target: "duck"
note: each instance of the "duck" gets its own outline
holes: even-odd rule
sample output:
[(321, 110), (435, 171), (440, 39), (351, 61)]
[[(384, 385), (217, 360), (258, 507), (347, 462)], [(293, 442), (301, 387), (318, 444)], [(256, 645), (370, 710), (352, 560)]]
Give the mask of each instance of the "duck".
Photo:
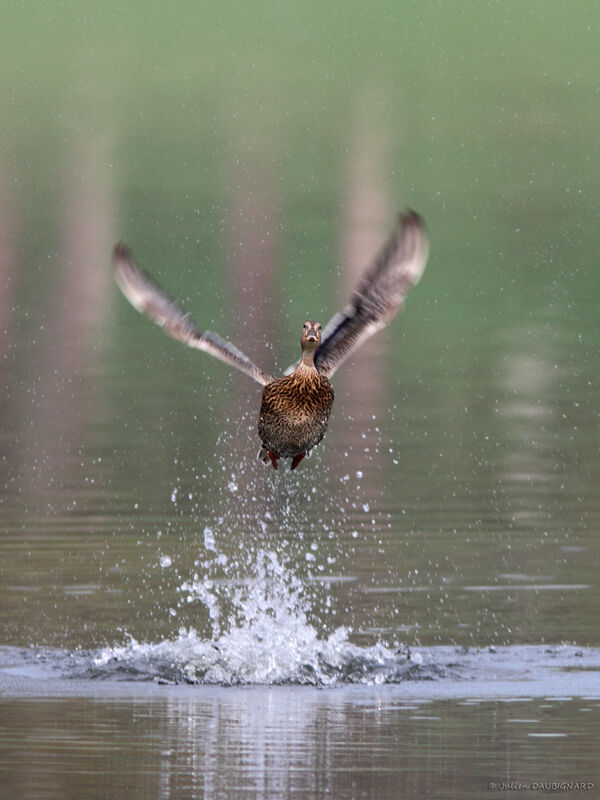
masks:
[(403, 306), (408, 293), (419, 281), (427, 262), (429, 243), (423, 218), (416, 212), (408, 209), (400, 215), (393, 232), (373, 262), (363, 272), (346, 306), (332, 317), (325, 327), (312, 318), (304, 322), (300, 336), (301, 358), (279, 378), (266, 373), (233, 344), (210, 331), (203, 331), (189, 314), (159, 286), (151, 276), (137, 265), (129, 248), (122, 240), (113, 249), (113, 261), (116, 281), (122, 293), (134, 308), (148, 317), (171, 337), (191, 347), (205, 352), (243, 373), (264, 387), (258, 421), (258, 432), (261, 442), (258, 459), (277, 470), (280, 459), (291, 459), (290, 469), (294, 470), (325, 437), (334, 398), (334, 390), (330, 380), (338, 367), (370, 337), (388, 324)]

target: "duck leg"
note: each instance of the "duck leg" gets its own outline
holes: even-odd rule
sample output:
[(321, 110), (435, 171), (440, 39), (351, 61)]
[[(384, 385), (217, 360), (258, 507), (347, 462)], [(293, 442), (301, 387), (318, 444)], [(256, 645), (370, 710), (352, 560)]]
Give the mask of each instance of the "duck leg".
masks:
[(290, 470), (294, 470), (306, 455), (306, 453), (302, 453), (295, 456), (294, 457), (291, 465)]
[(276, 456), (273, 452), (269, 450), (268, 455), (271, 461), (272, 465), (275, 470), (278, 469), (278, 456)]

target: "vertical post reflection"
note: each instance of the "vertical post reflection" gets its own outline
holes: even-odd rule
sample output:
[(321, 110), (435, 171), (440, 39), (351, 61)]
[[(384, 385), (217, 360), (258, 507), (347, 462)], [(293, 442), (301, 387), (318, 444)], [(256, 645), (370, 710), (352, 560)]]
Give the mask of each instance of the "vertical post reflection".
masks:
[(19, 228), (20, 216), (17, 209), (20, 199), (14, 189), (17, 184), (17, 175), (12, 174), (7, 158), (0, 162), (0, 411), (1, 427), (0, 474), (5, 491), (14, 490), (15, 472), (13, 460), (15, 448), (12, 433), (20, 415), (19, 409), (20, 403), (16, 402), (17, 368), (18, 368), (15, 323), (18, 281), (24, 271), (19, 268), (18, 244), (20, 232)]
[(13, 320), (18, 264), (17, 248), (18, 234), (18, 217), (17, 208), (18, 200), (13, 189), (16, 176), (11, 175), (11, 171), (6, 160), (0, 163), (0, 335), (0, 362), (7, 357), (10, 340), (10, 332)]
[[(232, 289), (234, 316), (234, 330), (231, 337), (247, 355), (268, 372), (273, 369), (272, 336), (277, 327), (277, 293), (274, 289), (278, 283), (277, 265), (279, 245), (276, 234), (279, 229), (278, 206), (269, 169), (259, 154), (256, 161), (249, 160), (239, 164), (231, 184), (235, 187), (230, 200), (229, 230), (227, 239), (228, 261), (232, 269)], [(233, 379), (236, 388), (235, 399), (226, 401), (234, 413), (230, 415), (233, 423), (242, 407), (241, 419), (235, 421), (233, 427), (244, 443), (244, 456), (235, 447), (231, 455), (232, 470), (242, 478), (239, 482), (240, 491), (255, 496), (267, 488), (264, 480), (255, 481), (257, 469), (265, 469), (255, 459), (259, 444), (257, 428), (261, 389), (244, 376), (234, 372)]]
[[(343, 205), (341, 240), (342, 268), (340, 276), (341, 294), (344, 298), (349, 296), (361, 273), (377, 254), (385, 238), (387, 225), (392, 217), (385, 176), (387, 161), (385, 131), (372, 119), (371, 106), (365, 96), (358, 100), (356, 119), (348, 152), (348, 159), (344, 172), (348, 176)], [(387, 407), (383, 369), (386, 359), (385, 338), (379, 336), (369, 339), (335, 375), (336, 401), (336, 417), (338, 421), (347, 416), (354, 417), (354, 426), (333, 425), (336, 449), (348, 452), (347, 467), (353, 470), (360, 468), (366, 461), (378, 460), (375, 441), (372, 436), (370, 445), (365, 445), (361, 437), (366, 427), (374, 427), (373, 417), (378, 418), (381, 411)], [(369, 447), (368, 458), (364, 446)], [(350, 430), (353, 438), (348, 442)]]
[(32, 361), (29, 367), (27, 398), (28, 412), (25, 426), (20, 435), (23, 489), (31, 502), (49, 502), (48, 493), (58, 495), (65, 502), (64, 488), (80, 484), (82, 434), (90, 421), (97, 418), (97, 382), (89, 380), (94, 374), (100, 351), (99, 344), (107, 323), (111, 286), (110, 267), (107, 260), (113, 238), (112, 225), (113, 190), (108, 167), (108, 142), (102, 137), (82, 137), (69, 148), (65, 161), (64, 203), (57, 203), (55, 208), (62, 209), (58, 253), (48, 263), (54, 274), (43, 280), (49, 291), (35, 298), (36, 307), (31, 313), (42, 321), (37, 327), (38, 346), (32, 352)]

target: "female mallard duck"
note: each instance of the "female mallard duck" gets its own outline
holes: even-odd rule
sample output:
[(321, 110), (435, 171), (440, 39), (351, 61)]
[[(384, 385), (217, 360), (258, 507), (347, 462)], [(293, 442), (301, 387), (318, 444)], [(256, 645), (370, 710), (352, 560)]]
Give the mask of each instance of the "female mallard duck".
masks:
[(428, 243), (422, 219), (413, 211), (409, 210), (400, 217), (396, 229), (374, 263), (363, 274), (346, 308), (332, 317), (322, 334), (320, 324), (312, 319), (304, 323), (301, 339), (302, 357), (283, 377), (275, 378), (265, 373), (232, 344), (209, 331), (201, 332), (191, 317), (164, 293), (150, 277), (136, 266), (128, 248), (122, 243), (117, 244), (113, 253), (117, 282), (124, 295), (137, 310), (146, 314), (171, 336), (192, 347), (205, 351), (245, 373), (264, 386), (258, 429), (262, 444), (258, 458), (277, 469), (278, 458), (292, 458), (291, 470), (321, 441), (326, 431), (334, 395), (329, 379), (344, 360), (363, 342), (392, 319), (402, 306), (407, 293), (419, 280), (427, 261)]

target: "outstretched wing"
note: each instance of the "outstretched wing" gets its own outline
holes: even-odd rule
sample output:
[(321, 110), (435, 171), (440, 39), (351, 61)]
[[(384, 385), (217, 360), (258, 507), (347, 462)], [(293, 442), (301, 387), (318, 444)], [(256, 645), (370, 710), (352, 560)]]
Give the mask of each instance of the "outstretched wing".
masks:
[(129, 250), (122, 242), (115, 246), (113, 253), (116, 280), (122, 292), (133, 306), (163, 328), (167, 334), (189, 346), (206, 352), (246, 374), (262, 385), (272, 382), (273, 378), (262, 371), (246, 356), (232, 344), (209, 331), (201, 332), (190, 315), (184, 312), (175, 301), (168, 297), (149, 275), (137, 267)]
[(368, 338), (387, 324), (401, 308), (409, 291), (419, 280), (426, 265), (429, 247), (423, 219), (410, 209), (400, 216), (396, 229), (371, 267), (364, 272), (345, 309), (334, 316), (324, 328), (321, 344), (315, 355), (315, 364), (319, 372), (329, 378), (346, 358)]

